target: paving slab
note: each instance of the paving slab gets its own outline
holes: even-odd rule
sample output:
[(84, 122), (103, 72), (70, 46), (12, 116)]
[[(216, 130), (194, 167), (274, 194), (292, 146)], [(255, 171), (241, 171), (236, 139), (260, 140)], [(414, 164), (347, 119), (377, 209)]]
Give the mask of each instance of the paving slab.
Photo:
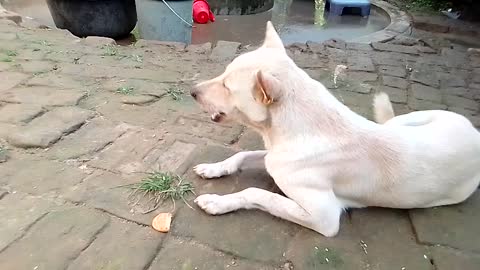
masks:
[(442, 207), (437, 207), (429, 209), (420, 209), (410, 211), (413, 225), (418, 239), (421, 243), (433, 245), (439, 244), (463, 250), (468, 250), (476, 252), (480, 252), (480, 242), (474, 236), (477, 230), (480, 218), (476, 213), (480, 203), (480, 192), (477, 191), (474, 195), (462, 204)]
[[(150, 226), (152, 221), (155, 216), (162, 212), (170, 212), (174, 215), (182, 208), (184, 204), (181, 200), (176, 202), (175, 205), (169, 200), (163, 202), (158, 208), (153, 211), (154, 205), (149, 196), (142, 197), (141, 193), (135, 196), (132, 195), (133, 189), (128, 185), (138, 183), (147, 176), (144, 174), (120, 175), (102, 171), (94, 171), (91, 175), (86, 178), (79, 184), (66, 189), (60, 196), (69, 201), (76, 203), (85, 204), (93, 208), (100, 209), (123, 219), (133, 221), (146, 226)], [(90, 169), (87, 165), (86, 169)]]
[(232, 125), (220, 124), (215, 123), (202, 117), (194, 116), (196, 117), (188, 116), (179, 116), (174, 123), (174, 132), (180, 133), (187, 134), (198, 137), (205, 137), (228, 144), (236, 141), (241, 133), (243, 129), (243, 127), (237, 124)]
[[(297, 225), (277, 218), (265, 213), (257, 211), (242, 211), (220, 216), (209, 216), (199, 209), (193, 210), (185, 208), (177, 214), (173, 224), (173, 234), (187, 237), (193, 237), (199, 241), (233, 254), (250, 259), (265, 261), (281, 262), (288, 243), (298, 229)], [(225, 194), (237, 192), (249, 187), (256, 187), (271, 190), (276, 190), (271, 179), (265, 171), (257, 170), (245, 170), (240, 173), (227, 177), (209, 180), (202, 179), (189, 170), (185, 178), (194, 183), (196, 195), (208, 193)], [(208, 147), (195, 154), (190, 164), (206, 163), (220, 161), (230, 156), (234, 151), (221, 147)], [(193, 197), (189, 202), (193, 205)], [(195, 219), (195, 223), (187, 222)], [(246, 232), (250, 237), (244, 237)]]
[(449, 248), (441, 247), (432, 247), (433, 261), (435, 265), (437, 270), (450, 270), (454, 269), (469, 270), (477, 270), (480, 264), (480, 255), (461, 251)]
[(43, 106), (72, 106), (77, 105), (82, 98), (86, 96), (86, 92), (73, 91), (73, 90), (56, 89), (51, 87), (30, 87), (26, 88), (16, 88), (0, 93), (0, 101), (11, 103), (35, 104)]
[(179, 238), (170, 237), (161, 250), (149, 269), (152, 270), (198, 270), (202, 269), (215, 270), (233, 269), (246, 270), (254, 269), (263, 270), (273, 270), (274, 267), (265, 266), (257, 263), (249, 262), (245, 260), (239, 259), (216, 250), (204, 245), (196, 243), (191, 240), (187, 240)]
[(55, 270), (66, 269), (71, 260), (75, 258), (94, 240), (97, 233), (100, 232), (109, 221), (108, 217), (93, 210), (78, 208), (74, 208), (66, 210), (50, 212), (32, 226), (25, 236), (21, 239), (12, 244), (0, 254), (0, 269), (42, 269)]
[(382, 65), (378, 67), (378, 69), (380, 74), (385, 75), (403, 78), (405, 78), (407, 74), (405, 67), (399, 66), (392, 66)]
[(73, 131), (83, 124), (95, 114), (91, 111), (85, 110), (75, 107), (61, 107), (48, 112), (33, 120), (27, 125), (9, 134), (8, 140), (12, 145), (23, 148), (30, 148), (34, 147), (45, 148), (58, 140), (64, 135)]
[(2, 82), (0, 86), (0, 93), (13, 87), (19, 84), (30, 76), (25, 74), (16, 72), (0, 72), (0, 81)]
[(375, 68), (371, 59), (372, 58), (366, 57), (361, 57), (355, 56), (357, 57), (351, 57), (347, 59), (347, 65), (349, 70), (355, 71), (359, 71), (374, 72)]
[(286, 254), (286, 258), (293, 263), (294, 269), (313, 270), (346, 270), (371, 269), (366, 255), (362, 249), (361, 244), (361, 240), (355, 228), (345, 215), (342, 219), (339, 234), (334, 238), (327, 238), (316, 232), (303, 228), (298, 232), (290, 243)]
[(430, 70), (420, 70), (414, 69), (412, 72), (410, 77), (411, 81), (417, 82), (422, 84), (436, 88), (438, 88), (440, 84), (440, 81), (437, 75), (437, 73)]
[(132, 128), (126, 132), (107, 147), (93, 156), (91, 161), (87, 164), (90, 166), (114, 172), (118, 172), (126, 174), (159, 171), (167, 171), (176, 172), (181, 174), (185, 169), (182, 165), (189, 156), (197, 148), (196, 144), (191, 143), (174, 138), (165, 136), (165, 131), (157, 130), (151, 130), (140, 128)]
[(408, 81), (404, 79), (396, 77), (390, 76), (382, 76), (383, 85), (396, 88), (402, 89), (406, 89), (408, 86)]
[(415, 83), (411, 85), (411, 89), (412, 97), (416, 98), (417, 99), (431, 101), (437, 103), (441, 103), (442, 101), (442, 95), (441, 91), (435, 88), (427, 86), (420, 84)]
[(17, 124), (27, 122), (32, 119), (41, 114), (44, 110), (41, 105), (27, 104), (7, 104), (0, 108), (0, 122), (7, 122)]
[(390, 209), (368, 208), (369, 209), (352, 210), (352, 223), (358, 231), (358, 235), (362, 240), (361, 244), (368, 258), (370, 269), (404, 269), (427, 270), (434, 270), (433, 266), (430, 262), (427, 248), (416, 243), (415, 235), (413, 234), (407, 212), (406, 211)]
[(242, 43), (235, 42), (223, 41), (219, 41), (213, 49), (211, 53), (209, 58), (214, 61), (219, 62), (225, 62), (233, 60), (233, 59), (239, 48), (241, 44)]
[(81, 170), (77, 168), (66, 165), (68, 164), (47, 160), (31, 160), (23, 158), (25, 159), (12, 159), (2, 165), (0, 176), (0, 183), (5, 184), (17, 190), (31, 194), (40, 195), (50, 193), (58, 193), (80, 182), (88, 175)]
[(12, 193), (10, 194), (4, 194), (0, 202), (0, 215), (3, 217), (0, 220), (0, 251), (3, 250), (16, 240), (23, 236), (33, 224), (50, 211), (56, 208), (56, 205), (50, 201), (34, 196), (17, 193)]
[(94, 154), (113, 142), (127, 131), (131, 127), (125, 124), (117, 124), (102, 118), (97, 118), (91, 120), (83, 126), (76, 132), (65, 137), (48, 150), (48, 154), (53, 157), (60, 160), (64, 160), (78, 158), (90, 154)]
[(379, 89), (381, 92), (385, 92), (389, 97), (391, 101), (391, 102), (398, 103), (406, 103), (407, 101), (407, 90), (392, 87), (384, 86), (383, 87), (379, 87)]
[(151, 228), (113, 218), (103, 231), (98, 234), (93, 242), (68, 266), (67, 270), (102, 269), (129, 270), (142, 270), (147, 268), (155, 256), (165, 235), (156, 231)]

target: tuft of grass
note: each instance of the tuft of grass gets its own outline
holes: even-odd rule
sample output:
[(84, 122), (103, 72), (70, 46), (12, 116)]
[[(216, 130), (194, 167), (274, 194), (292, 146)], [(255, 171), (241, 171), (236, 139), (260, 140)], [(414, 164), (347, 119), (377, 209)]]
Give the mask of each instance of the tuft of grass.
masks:
[(184, 94), (185, 93), (183, 89), (182, 89), (177, 86), (173, 86), (175, 87), (170, 87), (167, 91), (167, 93), (172, 99), (177, 101), (182, 100), (182, 97)]
[(1, 56), (0, 58), (0, 62), (13, 62), (13, 59), (9, 56)]
[(105, 56), (116, 56), (118, 53), (118, 48), (113, 45), (106, 45), (103, 47), (104, 51), (102, 55)]
[(32, 41), (33, 44), (38, 44), (44, 46), (52, 46), (53, 44), (45, 40), (41, 40), (37, 41)]
[(4, 53), (8, 56), (13, 57), (18, 55), (19, 54), (15, 51), (11, 50), (8, 50)]
[(322, 249), (315, 247), (313, 252), (308, 260), (308, 264), (314, 269), (338, 269), (343, 266), (344, 262), (340, 255), (333, 249), (326, 248)]
[(134, 91), (134, 87), (130, 86), (124, 86), (117, 88), (116, 93), (126, 95), (132, 95)]
[(132, 30), (131, 34), (134, 36), (135, 40), (136, 41), (140, 39), (141, 38), (140, 36), (140, 32), (138, 26), (138, 25)]
[(193, 185), (189, 182), (185, 182), (183, 178), (175, 174), (168, 172), (152, 172), (145, 178), (141, 182), (125, 186), (133, 190), (129, 197), (130, 199), (137, 198), (136, 204), (143, 198), (148, 198), (147, 204), (153, 202), (153, 207), (145, 212), (143, 213), (148, 213), (155, 210), (166, 200), (172, 200), (174, 204), (176, 200), (181, 199), (190, 207), (192, 207), (186, 202), (185, 197), (189, 194), (195, 194)]
[(131, 57), (134, 61), (141, 63), (143, 62), (143, 57), (142, 55), (132, 54)]
[(0, 146), (0, 163), (6, 162), (7, 161), (9, 157), (8, 150), (5, 146), (1, 145)]

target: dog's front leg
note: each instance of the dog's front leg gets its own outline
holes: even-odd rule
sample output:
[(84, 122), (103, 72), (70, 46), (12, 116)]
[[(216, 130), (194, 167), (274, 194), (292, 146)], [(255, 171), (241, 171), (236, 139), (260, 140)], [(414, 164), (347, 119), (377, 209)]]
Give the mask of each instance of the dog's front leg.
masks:
[(320, 191), (301, 192), (302, 196), (302, 206), (295, 201), (284, 196), (264, 190), (256, 188), (249, 188), (239, 192), (222, 196), (214, 194), (207, 194), (201, 195), (195, 199), (195, 203), (206, 212), (212, 215), (220, 215), (240, 209), (258, 209), (269, 213), (280, 218), (293, 222), (318, 232), (328, 237), (335, 236), (338, 232), (339, 228), (340, 216), (342, 208), (332, 191)]
[(243, 168), (250, 167), (265, 167), (264, 162), (264, 158), (268, 151), (262, 150), (258, 151), (250, 151), (240, 152), (230, 157), (223, 161), (215, 163), (207, 164), (200, 164), (194, 167), (195, 173), (204, 178), (217, 178), (223, 176), (232, 174), (238, 171)]

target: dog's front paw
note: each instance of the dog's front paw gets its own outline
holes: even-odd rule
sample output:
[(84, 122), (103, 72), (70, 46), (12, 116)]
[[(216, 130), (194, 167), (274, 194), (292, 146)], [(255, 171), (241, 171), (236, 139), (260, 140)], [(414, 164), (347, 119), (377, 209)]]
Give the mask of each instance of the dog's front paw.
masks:
[(207, 213), (211, 215), (219, 215), (232, 211), (231, 207), (229, 206), (231, 205), (227, 199), (221, 196), (214, 194), (205, 194), (197, 197), (194, 202), (202, 209)]
[(198, 175), (203, 178), (216, 178), (234, 173), (237, 170), (231, 166), (229, 166), (223, 162), (217, 162), (219, 163), (204, 164), (200, 164), (194, 167), (194, 172)]

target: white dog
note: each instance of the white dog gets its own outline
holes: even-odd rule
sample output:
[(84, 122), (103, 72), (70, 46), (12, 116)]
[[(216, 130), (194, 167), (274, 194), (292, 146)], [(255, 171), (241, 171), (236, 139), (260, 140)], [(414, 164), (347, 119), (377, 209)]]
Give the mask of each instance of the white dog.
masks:
[(229, 119), (234, 119), (258, 131), (264, 140), (267, 151), (240, 152), (222, 162), (197, 165), (194, 169), (197, 174), (205, 178), (214, 178), (235, 173), (248, 162), (254, 162), (264, 166), (287, 197), (256, 188), (249, 188), (240, 192), (222, 196), (211, 194), (200, 195), (195, 201), (207, 213), (217, 215), (241, 209), (259, 209), (309, 228), (329, 237), (338, 234), (340, 216), (344, 208), (375, 206), (394, 208), (422, 208), (459, 203), (467, 199), (478, 187), (480, 180), (480, 134), (465, 117), (448, 111), (421, 111), (395, 117), (388, 96), (384, 94), (377, 95), (374, 102), (377, 124), (358, 115), (342, 104), (320, 83), (311, 78), (288, 57), (281, 40), (270, 22), (267, 25), (266, 37), (262, 47), (237, 57), (220, 76), (197, 85), (192, 90), (191, 94), (205, 110), (210, 113), (213, 121), (218, 122)]

